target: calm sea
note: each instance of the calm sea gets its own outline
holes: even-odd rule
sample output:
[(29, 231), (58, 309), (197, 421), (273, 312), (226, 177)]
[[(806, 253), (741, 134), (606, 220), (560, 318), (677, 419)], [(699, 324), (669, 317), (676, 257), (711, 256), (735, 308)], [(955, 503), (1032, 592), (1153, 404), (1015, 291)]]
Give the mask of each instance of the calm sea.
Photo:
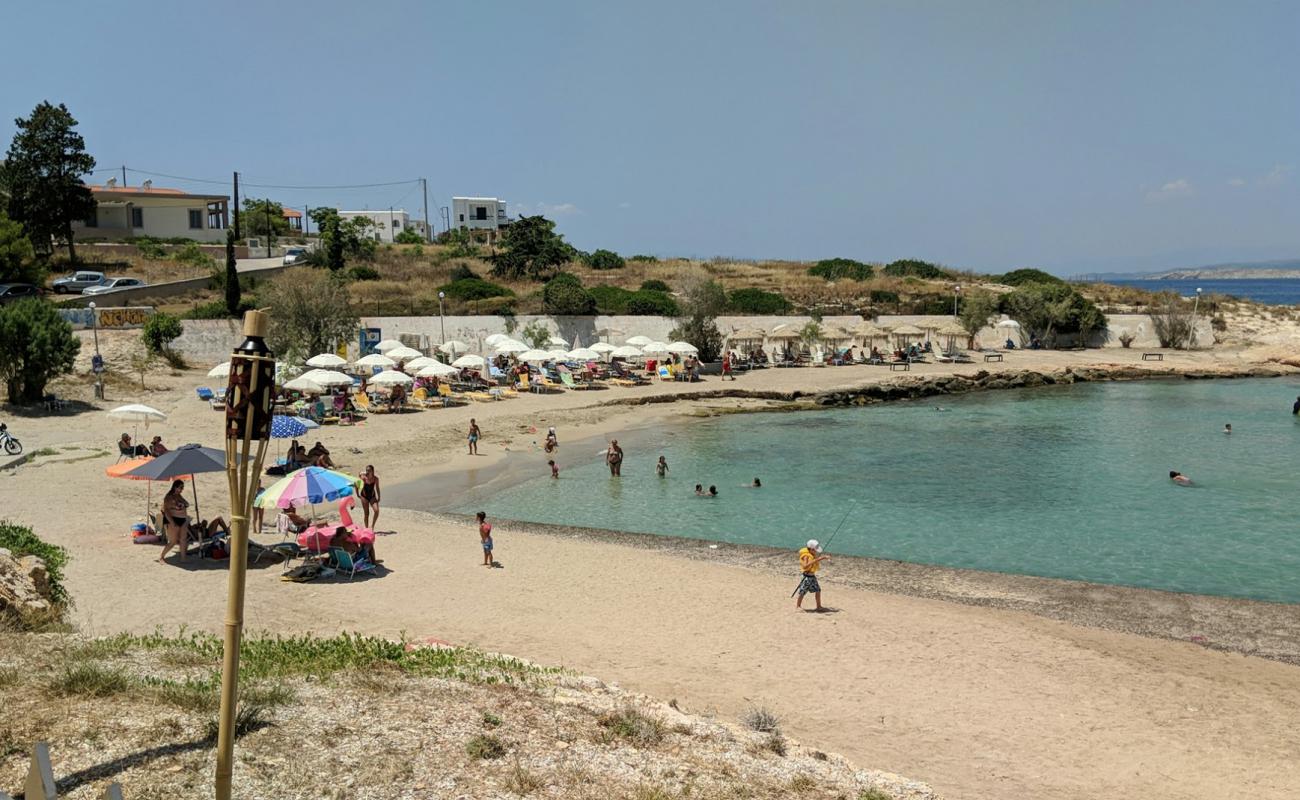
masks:
[[(563, 477), (529, 479), (460, 511), (485, 509), (495, 517), (796, 548), (810, 537), (827, 540), (844, 520), (829, 549), (834, 552), (977, 569), (1300, 603), (1300, 541), (1296, 501), (1300, 470), (1300, 420), (1290, 414), (1300, 379), (1101, 383), (989, 393), (833, 411), (731, 416), (662, 428), (629, 449), (622, 479), (612, 480), (592, 447), (562, 446), (557, 457)], [(694, 484), (718, 485), (718, 499), (695, 498)], [(1170, 484), (1171, 468), (1187, 473), (1196, 485), (1185, 488)], [(655, 477), (654, 462), (663, 453), (672, 469), (666, 481)], [(546, 476), (545, 457), (538, 453), (519, 454)], [(758, 476), (764, 488), (741, 488)], [(1220, 431), (1232, 422), (1231, 437)]]
[(1300, 279), (1245, 279), (1223, 280), (1181, 280), (1112, 280), (1106, 282), (1118, 285), (1132, 286), (1153, 291), (1174, 291), (1184, 296), (1193, 296), (1198, 287), (1206, 293), (1215, 293), (1229, 295), (1271, 305), (1300, 305)]

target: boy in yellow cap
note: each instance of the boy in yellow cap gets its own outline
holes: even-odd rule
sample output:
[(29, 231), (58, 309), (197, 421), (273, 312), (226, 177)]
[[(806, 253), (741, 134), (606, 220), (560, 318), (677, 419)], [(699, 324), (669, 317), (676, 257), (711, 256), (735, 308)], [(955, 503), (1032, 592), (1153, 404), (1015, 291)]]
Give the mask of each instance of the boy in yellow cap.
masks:
[(815, 538), (807, 542), (806, 547), (799, 551), (799, 556), (802, 578), (797, 590), (796, 608), (801, 609), (804, 596), (810, 592), (814, 594), (816, 605), (813, 611), (823, 611), (820, 586), (816, 576), (821, 562), (831, 558), (823, 554), (819, 543)]

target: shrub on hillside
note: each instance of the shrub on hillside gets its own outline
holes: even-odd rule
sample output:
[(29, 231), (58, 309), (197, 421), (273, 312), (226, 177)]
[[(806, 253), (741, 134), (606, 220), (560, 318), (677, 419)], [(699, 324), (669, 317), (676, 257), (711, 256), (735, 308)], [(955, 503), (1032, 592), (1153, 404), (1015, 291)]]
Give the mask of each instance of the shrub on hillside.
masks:
[(68, 560), (68, 553), (64, 548), (47, 543), (38, 538), (30, 528), (5, 520), (0, 520), (0, 548), (9, 550), (13, 557), (18, 558), (30, 555), (42, 559), (46, 565), (51, 601), (57, 605), (63, 606), (70, 605), (70, 598), (63, 584), (63, 568)]
[(1037, 269), (1029, 268), (1023, 268), (1006, 273), (996, 280), (1000, 283), (1013, 286), (1020, 286), (1030, 283), (1047, 283), (1064, 284), (1063, 280), (1058, 277)]
[(417, 232), (414, 228), (405, 228), (394, 237), (395, 242), (401, 244), (409, 244), (418, 245), (424, 242), (424, 237)]
[(643, 282), (640, 287), (641, 290), (649, 291), (672, 292), (668, 284), (661, 280), (655, 279), (651, 279)]
[(627, 301), (625, 312), (630, 315), (661, 316), (677, 316), (680, 312), (677, 302), (666, 292), (647, 290), (642, 290), (631, 294)]
[(377, 280), (381, 277), (379, 272), (372, 267), (365, 265), (355, 265), (347, 269), (348, 278), (357, 281)]
[(655, 255), (638, 254), (631, 256), (626, 260), (636, 262), (657, 263), (659, 260)]
[(474, 277), (476, 278), (463, 278), (439, 287), (450, 298), (463, 301), (472, 301), (495, 297), (511, 297), (515, 294), (508, 288)]
[(597, 310), (601, 313), (608, 314), (626, 314), (627, 305), (634, 293), (626, 289), (609, 285), (593, 286), (589, 291), (595, 301)]
[(177, 338), (183, 333), (183, 327), (181, 321), (178, 317), (162, 312), (157, 312), (146, 320), (142, 330), (141, 338), (150, 353), (157, 354), (162, 353)]
[(585, 259), (586, 263), (590, 268), (598, 270), (619, 269), (625, 267), (625, 262), (623, 258), (616, 253), (612, 251), (604, 249), (598, 249), (593, 252)]
[(216, 262), (214, 258), (202, 250), (197, 243), (191, 242), (184, 245), (177, 251), (172, 254), (172, 260), (178, 263), (199, 267), (214, 267)]
[(950, 277), (948, 273), (934, 264), (914, 259), (905, 259), (892, 262), (883, 268), (884, 274), (893, 277), (913, 277), (932, 280)]
[(461, 263), (454, 266), (450, 274), (450, 280), (453, 282), (468, 279), (477, 279), (481, 277), (476, 273), (466, 264)]
[(543, 313), (563, 315), (590, 315), (595, 313), (597, 303), (591, 293), (582, 286), (580, 279), (570, 273), (557, 273), (543, 286)]
[(900, 296), (896, 292), (885, 290), (871, 290), (869, 295), (870, 302), (881, 304), (896, 304), (900, 302)]
[(821, 277), (829, 281), (845, 279), (860, 281), (870, 280), (874, 275), (874, 269), (869, 265), (852, 259), (842, 258), (833, 258), (819, 261), (812, 267), (808, 268), (808, 274), (817, 277)]
[(770, 292), (755, 288), (742, 288), (729, 293), (727, 306), (729, 311), (740, 314), (785, 314), (792, 308), (792, 304), (778, 292)]
[(81, 344), (69, 325), (51, 304), (39, 299), (25, 299), (0, 306), (0, 378), (6, 385), (9, 402), (16, 404), (40, 402), (50, 379), (72, 371)]
[(160, 241), (152, 237), (140, 237), (135, 240), (135, 243), (141, 256), (148, 259), (160, 259), (165, 257), (165, 251)]

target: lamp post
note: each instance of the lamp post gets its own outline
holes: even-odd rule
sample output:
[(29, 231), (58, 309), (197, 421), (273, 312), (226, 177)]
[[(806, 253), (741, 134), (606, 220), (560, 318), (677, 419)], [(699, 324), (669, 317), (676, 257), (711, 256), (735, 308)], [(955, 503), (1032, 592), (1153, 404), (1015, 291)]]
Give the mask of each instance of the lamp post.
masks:
[(1194, 300), (1194, 308), (1191, 328), (1189, 331), (1189, 338), (1188, 349), (1193, 349), (1196, 338), (1196, 326), (1199, 303), (1199, 299), (1202, 293), (1202, 287), (1196, 287), (1196, 296)]
[(217, 800), (231, 800), (235, 716), (238, 696), (239, 654), (242, 632), (249, 521), (252, 503), (270, 436), (275, 370), (275, 360), (264, 340), (269, 320), (264, 312), (253, 310), (245, 314), (243, 328), (246, 339), (232, 353), (226, 400), (225, 426), (226, 468), (230, 494), (231, 526), (227, 607), (225, 628), (215, 784)]
[(92, 316), (92, 328), (94, 340), (95, 351), (95, 355), (92, 361), (92, 370), (96, 375), (96, 387), (95, 394), (96, 398), (101, 400), (104, 398), (102, 374), (103, 370), (103, 362), (100, 354), (97, 330), (97, 316), (96, 303), (92, 301), (87, 304)]
[(956, 320), (958, 313), (958, 299), (961, 289), (960, 285), (954, 285), (954, 296), (953, 315)]
[(443, 305), (445, 297), (445, 292), (441, 291), (438, 292), (439, 306), (440, 328), (441, 342), (446, 343), (445, 330), (445, 325), (443, 317)]

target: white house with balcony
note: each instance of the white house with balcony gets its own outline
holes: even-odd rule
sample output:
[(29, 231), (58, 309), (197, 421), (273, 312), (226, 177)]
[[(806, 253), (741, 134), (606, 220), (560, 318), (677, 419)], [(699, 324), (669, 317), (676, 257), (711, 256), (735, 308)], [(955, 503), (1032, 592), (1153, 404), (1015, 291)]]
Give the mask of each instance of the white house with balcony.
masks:
[(208, 195), (192, 194), (176, 189), (153, 186), (150, 180), (139, 186), (120, 186), (111, 178), (105, 185), (88, 185), (96, 204), (95, 211), (85, 220), (72, 223), (76, 238), (118, 240), (132, 237), (187, 238), (202, 242), (224, 243), (229, 220), (229, 198), (224, 195)]
[(494, 241), (500, 230), (510, 224), (506, 209), (506, 201), (498, 198), (486, 197), (453, 197), (450, 224), (452, 229), (466, 229), (480, 238), (486, 238), (489, 242)]
[(346, 220), (361, 218), (369, 219), (372, 224), (370, 231), (371, 237), (378, 242), (392, 243), (403, 230), (411, 229), (424, 238), (428, 238), (423, 219), (411, 219), (407, 211), (403, 209), (339, 211), (339, 216)]

